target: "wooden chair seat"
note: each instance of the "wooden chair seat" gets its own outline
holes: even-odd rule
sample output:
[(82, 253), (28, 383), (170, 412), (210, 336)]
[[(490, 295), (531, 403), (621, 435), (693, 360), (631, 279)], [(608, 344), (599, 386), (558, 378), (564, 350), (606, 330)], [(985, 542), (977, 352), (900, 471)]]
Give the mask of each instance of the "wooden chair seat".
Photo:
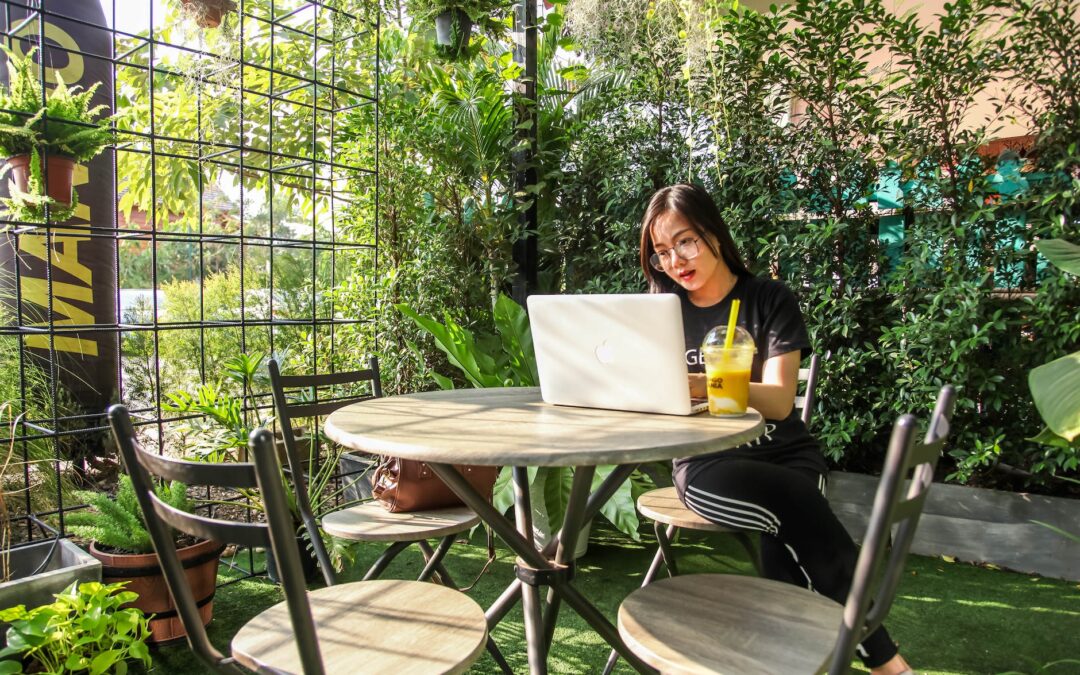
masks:
[(355, 541), (413, 541), (443, 537), (468, 530), (480, 522), (479, 518), (470, 508), (463, 506), (408, 513), (390, 513), (378, 502), (370, 501), (324, 515), (321, 523), (324, 531), (333, 536)]
[[(465, 671), (484, 649), (487, 635), (485, 618), (482, 608), (468, 596), (439, 584), (400, 580), (375, 580), (338, 585), (308, 592), (320, 651), (326, 673), (370, 672), (375, 673), (459, 673)], [(262, 612), (242, 627), (232, 641), (232, 655), (239, 663), (253, 670), (302, 673), (287, 604), (282, 602)]]
[(720, 673), (747, 675), (792, 675), (817, 673), (827, 665), (843, 615), (843, 607), (830, 599), (796, 586), (762, 578), (737, 575), (679, 575), (656, 581), (631, 593), (618, 610), (618, 627), (620, 635), (630, 649), (647, 663), (664, 673)]
[(640, 496), (636, 504), (637, 508), (641, 515), (654, 521), (675, 527), (703, 531), (727, 533), (737, 531), (731, 528), (711, 522), (697, 514), (685, 506), (679, 498), (675, 487), (666, 487), (652, 490)]

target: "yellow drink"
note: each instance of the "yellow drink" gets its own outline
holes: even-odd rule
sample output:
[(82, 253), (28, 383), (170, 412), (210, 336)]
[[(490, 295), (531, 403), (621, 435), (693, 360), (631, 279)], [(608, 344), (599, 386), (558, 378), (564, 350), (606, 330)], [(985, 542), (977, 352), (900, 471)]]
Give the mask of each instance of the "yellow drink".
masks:
[(705, 362), (709, 413), (716, 416), (737, 416), (743, 414), (747, 411), (753, 354), (753, 349), (741, 348), (725, 349), (721, 347), (707, 347), (702, 350)]

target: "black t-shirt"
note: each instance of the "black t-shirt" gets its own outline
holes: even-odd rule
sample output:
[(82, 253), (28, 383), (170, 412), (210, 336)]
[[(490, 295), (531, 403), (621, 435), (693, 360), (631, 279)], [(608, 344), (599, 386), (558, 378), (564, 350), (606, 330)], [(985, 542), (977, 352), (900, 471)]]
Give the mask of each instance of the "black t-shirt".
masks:
[[(811, 353), (810, 341), (796, 297), (782, 282), (766, 278), (745, 275), (739, 277), (733, 289), (721, 302), (709, 307), (699, 307), (692, 304), (682, 289), (676, 291), (681, 298), (687, 363), (689, 372), (705, 372), (700, 347), (707, 332), (716, 326), (727, 324), (732, 300), (738, 298), (740, 302), (738, 325), (746, 329), (754, 340), (756, 349), (751, 372), (751, 382), (761, 382), (763, 364), (772, 357), (797, 350), (804, 358)], [(747, 458), (809, 468), (824, 474), (827, 468), (817, 442), (811, 435), (794, 408), (792, 413), (784, 420), (765, 420), (767, 430), (756, 440), (736, 448), (698, 457), (678, 459), (674, 462), (676, 482), (685, 485), (684, 481), (707, 462), (736, 458)]]

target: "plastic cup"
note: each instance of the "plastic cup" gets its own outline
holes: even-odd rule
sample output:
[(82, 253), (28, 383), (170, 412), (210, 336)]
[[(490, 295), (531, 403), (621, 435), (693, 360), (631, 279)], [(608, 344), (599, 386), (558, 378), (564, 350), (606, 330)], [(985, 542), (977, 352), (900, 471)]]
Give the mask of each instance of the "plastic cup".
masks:
[(702, 345), (702, 353), (706, 372), (709, 413), (715, 416), (741, 416), (747, 412), (752, 363), (756, 349), (753, 340), (747, 331), (740, 327), (736, 328), (735, 336), (730, 347), (725, 347), (727, 330), (727, 326), (718, 326), (708, 333)]

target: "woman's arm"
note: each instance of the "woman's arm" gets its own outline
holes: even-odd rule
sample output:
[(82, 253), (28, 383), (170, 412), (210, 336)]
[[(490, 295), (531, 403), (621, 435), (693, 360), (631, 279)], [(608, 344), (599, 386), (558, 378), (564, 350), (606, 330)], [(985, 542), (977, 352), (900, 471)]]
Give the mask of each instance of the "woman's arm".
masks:
[(762, 381), (758, 383), (752, 382), (750, 386), (749, 405), (757, 410), (767, 419), (784, 419), (791, 413), (797, 391), (798, 377), (801, 355), (799, 351), (793, 351), (769, 358), (764, 364), (762, 370)]

